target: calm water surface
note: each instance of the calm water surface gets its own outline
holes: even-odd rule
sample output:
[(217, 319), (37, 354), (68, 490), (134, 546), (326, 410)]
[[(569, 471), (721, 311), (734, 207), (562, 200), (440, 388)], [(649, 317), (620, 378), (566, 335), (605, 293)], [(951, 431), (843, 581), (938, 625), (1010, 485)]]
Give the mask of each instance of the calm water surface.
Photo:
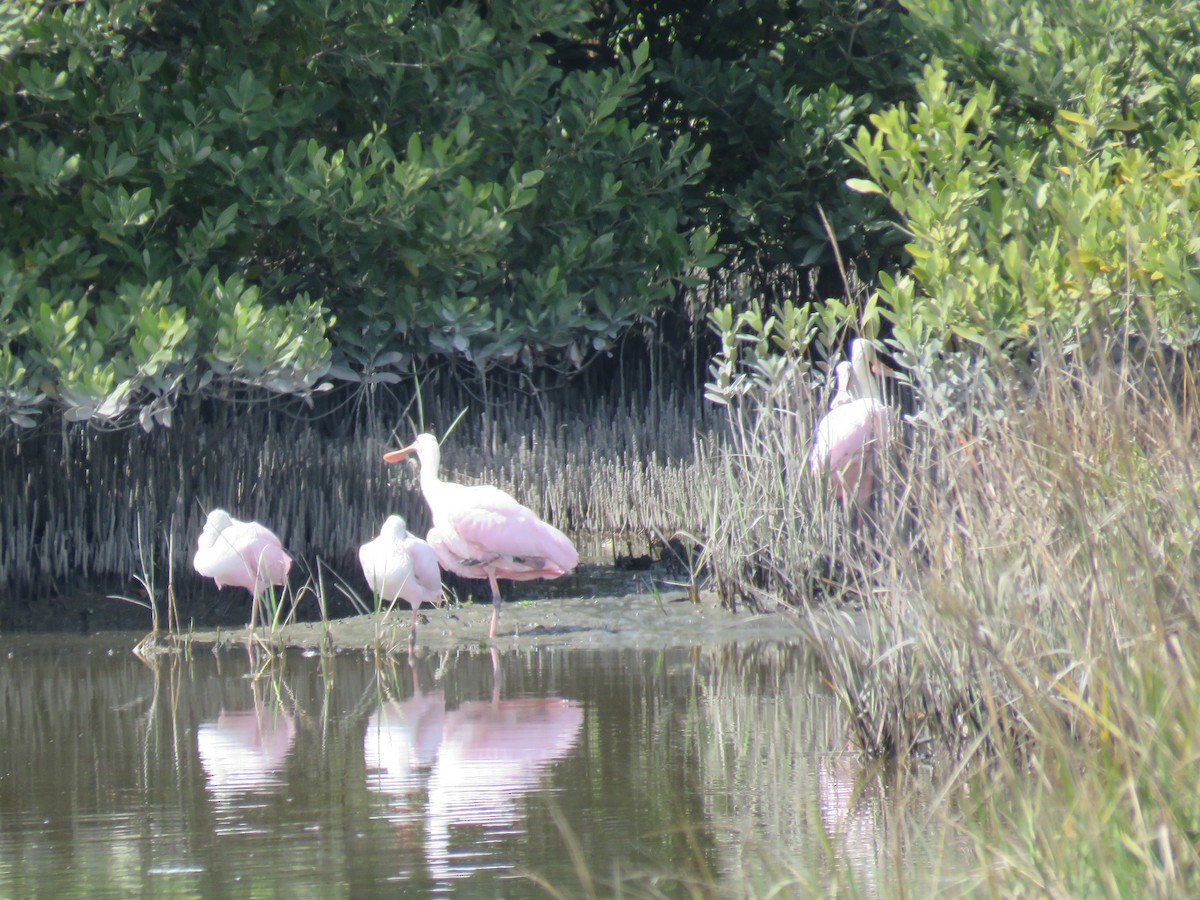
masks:
[(0, 897), (127, 896), (539, 896), (549, 889), (567, 896), (662, 893), (766, 893), (773, 885), (820, 886), (836, 864), (848, 869), (862, 893), (875, 894), (890, 870), (889, 781), (864, 770), (848, 752), (836, 706), (793, 647), (760, 643), (662, 651), (533, 650), (522, 653), (419, 654), (381, 662), (359, 654), (255, 659), (243, 652), (208, 653), (145, 664), (129, 652), (137, 637), (71, 638), (59, 636), (0, 640)]

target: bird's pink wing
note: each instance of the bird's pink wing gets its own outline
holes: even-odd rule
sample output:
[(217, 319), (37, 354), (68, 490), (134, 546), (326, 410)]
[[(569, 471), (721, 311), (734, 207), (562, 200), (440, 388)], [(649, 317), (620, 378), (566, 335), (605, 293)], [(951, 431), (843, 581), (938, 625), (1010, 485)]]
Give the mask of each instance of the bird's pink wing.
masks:
[(814, 474), (823, 471), (839, 472), (858, 459), (869, 445), (883, 438), (886, 430), (886, 413), (880, 415), (881, 404), (870, 398), (863, 398), (838, 407), (827, 414), (818, 425), (811, 461)]
[(480, 505), (459, 508), (447, 516), (447, 521), (457, 535), (481, 557), (498, 556), (521, 560), (544, 561), (564, 573), (572, 570), (578, 562), (577, 552), (568, 538), (556, 528), (542, 521), (530, 510), (514, 501), (510, 504), (496, 505)]
[(291, 558), (284, 550), (278, 537), (268, 529), (256, 523), (250, 523), (253, 529), (253, 534), (247, 545), (248, 552), (247, 559), (253, 563), (257, 562), (260, 572), (274, 584), (283, 584), (292, 562)]
[(256, 579), (253, 571), (239, 553), (219, 540), (211, 546), (199, 548), (193, 560), (194, 568), (200, 575), (213, 578), (218, 588), (229, 586), (244, 588), (251, 591), (255, 591)]
[(285, 582), (292, 560), (284, 550), (278, 538), (268, 529), (254, 522), (235, 525), (226, 529), (217, 541), (219, 547), (225, 540), (243, 560), (249, 578), (253, 579), (257, 572), (257, 581), (253, 586), (241, 584), (256, 592), (263, 590), (268, 584), (281, 585)]
[(455, 534), (450, 527), (431, 528), (427, 534), (426, 539), (442, 569), (465, 578), (483, 579), (489, 576), (479, 561), (480, 549), (469, 545)]
[(412, 576), (415, 588), (421, 595), (419, 602), (439, 603), (443, 598), (441, 583), (441, 569), (438, 558), (428, 543), (417, 538), (411, 538), (408, 543), (408, 551), (413, 564)]

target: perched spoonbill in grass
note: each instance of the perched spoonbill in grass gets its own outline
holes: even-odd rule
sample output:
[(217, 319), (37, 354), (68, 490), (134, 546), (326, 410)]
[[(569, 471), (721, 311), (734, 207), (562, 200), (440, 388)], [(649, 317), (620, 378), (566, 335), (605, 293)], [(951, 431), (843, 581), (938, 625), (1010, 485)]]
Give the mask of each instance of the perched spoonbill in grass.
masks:
[(835, 368), (838, 387), (829, 412), (818, 422), (809, 466), (816, 477), (828, 473), (837, 497), (845, 503), (853, 502), (861, 510), (869, 499), (881, 450), (887, 439), (889, 413), (874, 375), (879, 368), (872, 345), (865, 340), (857, 339), (851, 342), (851, 361), (839, 363)]
[(578, 554), (572, 543), (561, 531), (543, 521), (531, 510), (497, 487), (490, 485), (469, 486), (441, 480), (439, 476), (440, 448), (435, 437), (428, 433), (419, 435), (410, 446), (383, 455), (384, 462), (396, 463), (415, 453), (419, 461), (421, 489), (431, 513), (433, 524), (426, 538), (444, 569), (470, 579), (488, 579), (494, 605), (488, 639), (494, 638), (500, 612), (501, 596), (498, 579), (518, 581), (555, 578), (571, 573), (578, 563)]
[(208, 514), (193, 561), (194, 568), (202, 576), (214, 578), (218, 590), (227, 586), (241, 587), (251, 591), (255, 602), (251, 618), (252, 626), (259, 596), (272, 585), (283, 585), (292, 562), (291, 558), (284, 550), (278, 537), (266, 527), (256, 522), (243, 522), (232, 517), (224, 509), (215, 509)]
[(439, 561), (430, 545), (407, 531), (405, 520), (400, 515), (390, 515), (385, 521), (378, 536), (359, 548), (359, 559), (368, 584), (375, 595), (390, 602), (389, 608), (399, 599), (407, 601), (413, 610), (409, 640), (410, 652), (415, 646), (418, 610), (423, 603), (440, 604), (443, 599)]

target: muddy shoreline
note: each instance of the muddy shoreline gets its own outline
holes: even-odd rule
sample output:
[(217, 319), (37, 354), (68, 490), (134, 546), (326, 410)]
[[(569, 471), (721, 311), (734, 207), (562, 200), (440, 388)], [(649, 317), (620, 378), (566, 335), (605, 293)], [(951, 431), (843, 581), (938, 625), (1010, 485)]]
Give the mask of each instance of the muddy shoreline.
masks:
[[(597, 649), (653, 649), (750, 641), (801, 642), (803, 632), (799, 618), (791, 612), (752, 613), (747, 611), (731, 612), (721, 606), (715, 594), (677, 591), (662, 593), (636, 593), (616, 596), (532, 599), (504, 604), (495, 641), (487, 640), (492, 607), (486, 602), (421, 609), (416, 640), (418, 651), (434, 652), (476, 650), (492, 646), (504, 652), (546, 648)], [(269, 648), (334, 653), (351, 651), (397, 653), (408, 649), (410, 611), (400, 607), (387, 615), (359, 615), (322, 622), (293, 623), (276, 629), (242, 627), (195, 630), (175, 639), (164, 635), (147, 643), (146, 650), (169, 652), (183, 645), (192, 650), (210, 648), (216, 652), (257, 643)]]
[[(439, 607), (423, 607), (419, 614), (416, 645), (418, 652), (478, 652), (492, 646), (504, 653), (550, 648), (573, 649), (660, 649), (676, 647), (715, 646), (747, 641), (799, 645), (839, 635), (856, 643), (864, 624), (861, 612), (835, 603), (807, 612), (780, 605), (768, 612), (728, 611), (713, 591), (690, 589), (670, 578), (676, 574), (659, 566), (635, 571), (591, 564), (570, 578), (522, 585), (523, 598), (504, 602), (495, 641), (488, 640), (492, 603), (469, 598)], [(143, 655), (244, 650), (248, 645), (276, 651), (399, 654), (408, 651), (411, 611), (402, 604), (387, 614), (356, 614), (350, 609), (333, 610), (327, 622), (319, 621), (312, 603), (305, 603), (306, 618), (274, 629), (260, 625), (248, 628), (249, 603), (244, 591), (225, 591), (179, 609), (183, 631), (172, 635), (166, 632), (166, 610), (159, 609), (163, 628), (153, 635), (148, 610), (101, 593), (79, 592), (69, 602), (52, 602), (19, 626), (0, 629), (0, 637), (19, 645), (28, 640), (40, 645), (62, 639), (64, 646), (81, 639), (138, 649)], [(87, 611), (79, 628), (78, 610)]]

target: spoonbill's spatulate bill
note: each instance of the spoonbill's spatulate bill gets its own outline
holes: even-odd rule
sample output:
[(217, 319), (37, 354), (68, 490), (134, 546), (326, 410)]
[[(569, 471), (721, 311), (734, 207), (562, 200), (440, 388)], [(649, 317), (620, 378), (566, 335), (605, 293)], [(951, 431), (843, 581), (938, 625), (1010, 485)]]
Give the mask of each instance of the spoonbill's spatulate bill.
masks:
[(492, 591), (493, 611), (488, 638), (494, 638), (500, 612), (501, 596), (498, 579), (518, 581), (555, 578), (571, 573), (578, 564), (578, 554), (570, 539), (503, 490), (491, 485), (470, 486), (444, 481), (439, 477), (440, 449), (436, 438), (429, 434), (421, 434), (407, 447), (385, 454), (385, 462), (396, 463), (414, 453), (419, 461), (421, 490), (430, 510), (433, 524), (426, 537), (443, 569), (470, 579), (487, 579)]

